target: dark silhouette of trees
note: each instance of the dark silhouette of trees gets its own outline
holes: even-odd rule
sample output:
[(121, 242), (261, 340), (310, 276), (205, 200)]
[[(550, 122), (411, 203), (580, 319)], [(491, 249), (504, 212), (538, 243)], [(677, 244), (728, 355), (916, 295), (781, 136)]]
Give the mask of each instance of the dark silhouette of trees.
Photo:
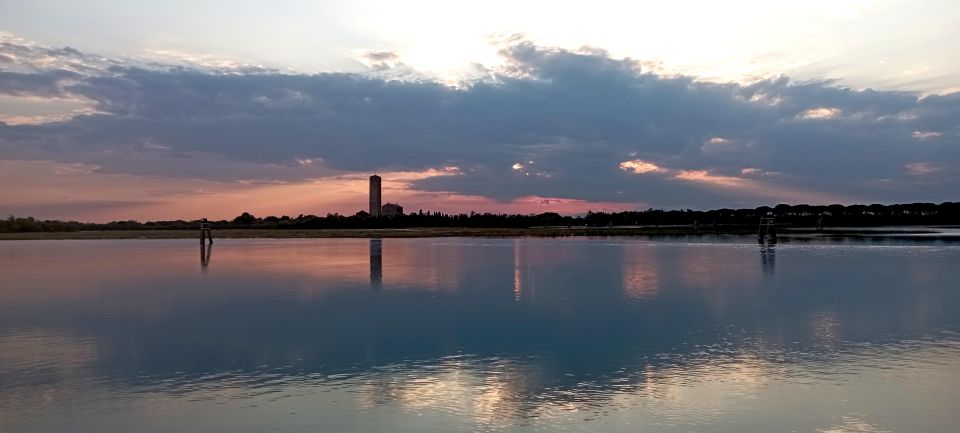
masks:
[(243, 212), (243, 213), (232, 220), (232, 224), (239, 226), (250, 226), (259, 223), (263, 222), (263, 220), (258, 218), (247, 212)]
[[(664, 226), (697, 224), (703, 230), (725, 226), (755, 227), (761, 217), (775, 217), (778, 225), (788, 227), (814, 227), (820, 221), (827, 227), (850, 227), (912, 225), (960, 225), (960, 202), (945, 202), (940, 204), (921, 203), (885, 205), (879, 204), (846, 206), (837, 204), (824, 206), (803, 204), (791, 205), (762, 206), (752, 209), (718, 209), (705, 211), (648, 209), (643, 211), (607, 212), (589, 212), (581, 216), (564, 216), (553, 212), (527, 215), (477, 212), (452, 214), (424, 211), (387, 218), (374, 218), (363, 210), (349, 217), (335, 213), (324, 216), (306, 215), (259, 218), (245, 211), (232, 220), (210, 221), (214, 229), (252, 228), (265, 229), (349, 229), (372, 228), (457, 227), (478, 228), (525, 228), (543, 226)], [(55, 232), (88, 230), (195, 229), (199, 227), (199, 220), (156, 221), (152, 222), (118, 221), (101, 224), (51, 220), (38, 220), (32, 217), (11, 217), (0, 221), (0, 232)]]

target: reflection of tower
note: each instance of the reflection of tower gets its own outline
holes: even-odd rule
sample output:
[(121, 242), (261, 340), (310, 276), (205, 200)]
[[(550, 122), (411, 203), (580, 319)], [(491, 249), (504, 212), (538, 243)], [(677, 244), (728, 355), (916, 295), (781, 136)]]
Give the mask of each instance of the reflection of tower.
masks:
[(370, 283), (371, 289), (382, 289), (382, 239), (370, 239)]
[(370, 178), (369, 207), (369, 212), (371, 216), (377, 217), (381, 216), (381, 178), (377, 175), (372, 175)]

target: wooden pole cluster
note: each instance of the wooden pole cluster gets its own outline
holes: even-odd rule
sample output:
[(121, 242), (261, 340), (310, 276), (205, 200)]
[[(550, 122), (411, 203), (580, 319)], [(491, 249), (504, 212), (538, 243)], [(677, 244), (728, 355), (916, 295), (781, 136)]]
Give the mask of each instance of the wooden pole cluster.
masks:
[(200, 242), (202, 245), (205, 241), (205, 237), (212, 245), (213, 241), (210, 222), (208, 222), (206, 218), (202, 218), (200, 225)]
[(758, 242), (762, 244), (768, 239), (772, 243), (777, 243), (777, 235), (775, 222), (773, 217), (761, 217), (758, 232)]

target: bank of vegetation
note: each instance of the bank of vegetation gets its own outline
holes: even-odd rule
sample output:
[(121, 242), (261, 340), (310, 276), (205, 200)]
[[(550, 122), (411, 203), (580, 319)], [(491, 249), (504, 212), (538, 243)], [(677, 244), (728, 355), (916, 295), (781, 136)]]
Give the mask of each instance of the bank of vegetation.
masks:
[[(469, 213), (452, 214), (418, 211), (410, 214), (387, 218), (373, 218), (364, 212), (348, 216), (338, 214), (258, 217), (246, 212), (230, 220), (210, 221), (213, 228), (219, 230), (241, 229), (274, 230), (435, 228), (512, 229), (544, 227), (601, 227), (646, 226), (657, 228), (675, 226), (697, 226), (707, 230), (738, 232), (756, 229), (760, 217), (774, 217), (778, 227), (861, 227), (927, 225), (960, 225), (960, 202), (945, 202), (939, 204), (929, 203), (813, 206), (780, 204), (773, 207), (763, 206), (751, 209), (717, 209), (708, 211), (647, 209), (642, 211), (608, 212), (591, 212), (578, 216), (567, 216), (551, 213), (521, 215), (517, 214)], [(199, 227), (199, 220), (151, 221), (117, 221), (102, 223), (50, 220), (11, 216), (0, 221), (0, 233), (162, 230), (192, 230)]]

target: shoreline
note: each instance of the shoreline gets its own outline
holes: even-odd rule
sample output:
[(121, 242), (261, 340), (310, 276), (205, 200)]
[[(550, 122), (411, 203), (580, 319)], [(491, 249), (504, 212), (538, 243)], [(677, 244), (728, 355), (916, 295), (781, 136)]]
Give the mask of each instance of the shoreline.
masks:
[[(417, 238), (440, 237), (618, 237), (700, 236), (705, 235), (756, 236), (755, 230), (702, 230), (696, 233), (689, 227), (546, 227), (524, 228), (405, 228), (383, 229), (225, 229), (213, 231), (214, 239), (292, 239), (355, 238)], [(126, 239), (199, 239), (199, 230), (119, 230), (112, 231), (34, 232), (0, 233), (0, 241), (9, 240), (95, 240)], [(820, 232), (807, 228), (780, 229), (780, 239), (845, 238), (901, 238), (935, 240), (960, 240), (960, 236), (939, 232), (928, 227), (904, 227), (900, 230), (860, 228), (847, 228), (836, 230), (826, 229)]]

